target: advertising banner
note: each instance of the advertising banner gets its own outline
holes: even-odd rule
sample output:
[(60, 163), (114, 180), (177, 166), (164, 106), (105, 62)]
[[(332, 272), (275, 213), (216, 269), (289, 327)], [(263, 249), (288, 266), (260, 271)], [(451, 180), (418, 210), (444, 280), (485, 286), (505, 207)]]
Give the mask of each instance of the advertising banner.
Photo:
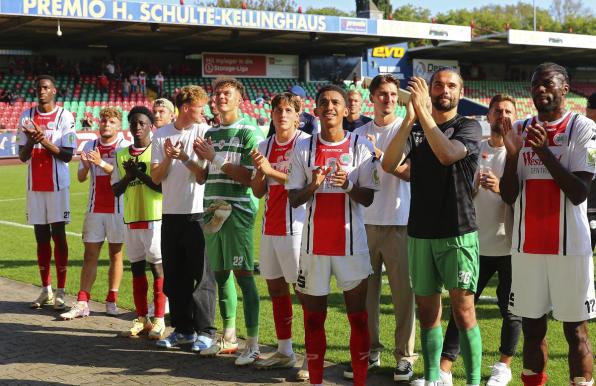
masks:
[(408, 46), (407, 42), (393, 45), (380, 46), (368, 49), (367, 54), (366, 72), (365, 76), (372, 78), (380, 74), (392, 74), (401, 80), (405, 79), (406, 75), (411, 73), (411, 66), (406, 59)]
[(210, 77), (227, 76), (248, 78), (252, 77), (261, 78), (265, 77), (270, 78), (298, 78), (298, 56), (294, 55), (276, 55), (254, 54), (228, 53), (213, 53), (207, 52), (202, 54), (202, 77)]
[(457, 60), (425, 59), (413, 59), (413, 75), (424, 78), (428, 82), (430, 82), (430, 79), (433, 73), (442, 68), (451, 68), (459, 73), (460, 71), (459, 65)]

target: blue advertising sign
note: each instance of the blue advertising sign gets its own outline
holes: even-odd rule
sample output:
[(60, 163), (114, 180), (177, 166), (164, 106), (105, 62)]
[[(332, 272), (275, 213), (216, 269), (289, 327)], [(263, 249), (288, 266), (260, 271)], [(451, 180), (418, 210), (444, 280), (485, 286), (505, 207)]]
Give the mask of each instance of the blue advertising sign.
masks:
[(0, 14), (9, 14), (21, 16), (64, 18), (170, 24), (279, 30), (307, 32), (320, 32), (377, 35), (376, 20), (295, 13), (219, 8), (200, 6), (165, 0), (159, 2), (135, 0), (0, 0)]
[(395, 75), (401, 82), (412, 74), (411, 65), (407, 59), (407, 51), (408, 47), (407, 43), (401, 43), (399, 44), (381, 46), (368, 49), (366, 61), (365, 76), (372, 78), (379, 74), (385, 74), (390, 73)]
[(18, 152), (16, 132), (6, 132), (0, 134), (0, 158), (11, 157), (16, 157), (18, 154)]

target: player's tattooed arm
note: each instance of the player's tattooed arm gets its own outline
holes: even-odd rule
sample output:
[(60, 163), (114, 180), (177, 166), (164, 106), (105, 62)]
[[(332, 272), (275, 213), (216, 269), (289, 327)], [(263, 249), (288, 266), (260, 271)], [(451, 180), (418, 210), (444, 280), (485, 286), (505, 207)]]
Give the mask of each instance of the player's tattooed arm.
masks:
[(302, 188), (298, 189), (292, 189), (288, 191), (288, 198), (291, 206), (295, 208), (307, 202), (314, 194), (317, 189), (321, 186), (327, 175), (331, 172), (332, 168), (322, 169), (320, 166), (312, 171), (312, 178), (311, 182)]

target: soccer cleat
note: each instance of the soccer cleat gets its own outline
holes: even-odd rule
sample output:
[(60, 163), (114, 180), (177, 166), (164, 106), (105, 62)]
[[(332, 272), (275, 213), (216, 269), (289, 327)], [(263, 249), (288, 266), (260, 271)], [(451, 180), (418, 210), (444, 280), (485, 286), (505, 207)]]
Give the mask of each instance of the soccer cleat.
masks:
[(491, 375), (487, 382), (486, 386), (507, 386), (512, 379), (512, 374), (511, 369), (501, 362), (497, 362), (496, 364), (491, 367)]
[(221, 337), (207, 349), (201, 351), (200, 354), (202, 356), (214, 356), (218, 354), (232, 354), (238, 351), (238, 342), (236, 341), (232, 342), (228, 341)]
[(74, 303), (69, 311), (61, 314), (60, 317), (64, 320), (72, 320), (79, 317), (85, 317), (89, 316), (90, 312), (89, 307), (87, 302), (78, 302), (78, 301)]
[(117, 306), (115, 302), (106, 302), (105, 304), (106, 310), (106, 314), (109, 316), (117, 316), (119, 315), (119, 311)]
[(296, 377), (297, 381), (304, 382), (308, 382), (309, 380), (309, 373), (307, 361), (306, 357), (305, 356), (303, 362), (302, 366), (298, 372), (297, 371)]
[(413, 374), (413, 370), (412, 365), (411, 363), (404, 359), (401, 359), (398, 363), (394, 371), (394, 381), (409, 381)]
[(165, 348), (172, 348), (184, 344), (190, 344), (195, 342), (197, 337), (195, 333), (188, 334), (184, 334), (176, 332), (173, 332), (165, 338), (157, 341), (156, 344), (158, 347)]
[[(369, 356), (368, 370), (370, 370), (376, 367), (380, 367), (380, 353), (377, 353), (376, 358), (371, 354), (370, 358)], [(353, 371), (351, 363), (348, 363), (344, 369), (343, 374), (344, 378), (348, 379), (352, 379), (354, 378)]]
[(266, 359), (260, 359), (254, 362), (257, 369), (267, 370), (272, 369), (289, 368), (293, 368), (296, 363), (296, 358), (293, 352), (289, 357), (279, 352), (273, 353), (273, 355)]
[(245, 347), (240, 356), (236, 358), (235, 363), (236, 366), (243, 366), (251, 364), (258, 360), (260, 355), (260, 351), (258, 347), (259, 346), (255, 347)]
[(146, 317), (139, 317), (133, 320), (131, 328), (125, 331), (120, 332), (120, 337), (136, 338), (140, 335), (149, 332), (152, 328), (152, 324), (150, 320)]
[(592, 380), (588, 381), (583, 377), (574, 377), (573, 381), (570, 381), (570, 385), (573, 386), (592, 386), (594, 385), (594, 381), (593, 377)]
[(60, 288), (56, 290), (56, 293), (54, 297), (54, 302), (53, 306), (54, 310), (63, 310), (67, 307), (66, 306), (64, 298), (65, 298), (65, 294), (64, 289)]
[(447, 372), (440, 370), (440, 378), (443, 386), (453, 386), (453, 376), (451, 372)]
[(53, 305), (54, 301), (54, 297), (52, 291), (48, 291), (44, 289), (43, 289), (37, 299), (30, 304), (30, 308), (37, 309), (41, 308), (45, 305)]
[(221, 200), (216, 200), (204, 211), (207, 213), (213, 213), (212, 218), (206, 223), (204, 225), (203, 229), (204, 233), (211, 234), (218, 232), (221, 228), (230, 215), (232, 210), (232, 206), (225, 201)]
[(421, 378), (415, 380), (410, 383), (410, 386), (445, 386), (445, 384), (441, 381), (440, 380), (434, 381), (425, 381), (425, 379)]
[(199, 335), (191, 347), (191, 351), (199, 353), (204, 350), (208, 349), (212, 345), (213, 341), (213, 339), (203, 335)]
[(160, 340), (164, 338), (166, 329), (165, 323), (163, 319), (159, 319), (155, 318), (152, 324), (153, 324), (151, 329), (148, 334), (148, 338), (151, 340)]

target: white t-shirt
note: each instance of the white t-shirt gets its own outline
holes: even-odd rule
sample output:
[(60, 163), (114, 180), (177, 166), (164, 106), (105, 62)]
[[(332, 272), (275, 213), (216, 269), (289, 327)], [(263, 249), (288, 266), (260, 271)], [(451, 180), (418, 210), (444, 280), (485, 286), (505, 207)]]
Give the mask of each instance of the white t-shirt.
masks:
[[(123, 195), (115, 197), (112, 190), (111, 179), (111, 175), (106, 173), (103, 169), (91, 163), (89, 171), (90, 173), (89, 194), (87, 208), (87, 213), (123, 213)], [(87, 142), (82, 151), (86, 153), (96, 148), (104, 162), (111, 164), (117, 170), (116, 159), (116, 152), (123, 148), (127, 147), (131, 144), (119, 135), (117, 139), (107, 144), (101, 143), (99, 139)], [(79, 162), (79, 170), (83, 169), (83, 162)]]
[[(162, 214), (180, 214), (203, 213), (203, 207), (204, 185), (197, 184), (195, 176), (180, 160), (174, 159), (172, 161), (166, 177), (162, 182), (163, 203), (162, 210)], [(181, 130), (176, 129), (173, 122), (158, 129), (152, 139), (152, 164), (160, 163), (165, 158), (164, 147), (165, 141), (168, 137), (174, 146), (179, 140), (182, 146), (182, 148), (189, 157), (196, 162), (198, 158), (193, 150), (193, 142), (198, 137), (203, 138), (205, 133), (210, 127), (204, 124), (194, 124), (188, 128)]]
[(358, 137), (352, 133), (346, 132), (343, 140), (333, 143), (322, 140), (319, 134), (300, 141), (296, 144), (291, 160), (286, 189), (301, 189), (312, 181), (312, 171), (319, 167), (332, 169), (323, 183), (307, 203), (307, 217), (302, 242), (302, 251), (307, 254), (331, 256), (340, 256), (368, 254), (367, 236), (364, 226), (363, 207), (351, 199), (341, 188), (331, 186), (330, 178), (339, 166), (348, 173), (349, 180), (360, 187), (379, 190), (379, 179), (374, 160), (372, 144), (364, 138)]
[[(383, 171), (380, 162), (375, 162), (377, 170), (380, 180), (380, 189), (376, 194), (372, 205), (368, 207), (364, 208), (364, 218), (365, 224), (378, 225), (407, 225), (409, 212), (411, 192), (410, 194), (410, 183), (392, 175)], [(386, 148), (391, 140), (399, 130), (403, 119), (398, 117), (391, 124), (381, 127), (377, 126), (373, 121), (368, 122), (364, 125), (354, 130), (354, 133), (359, 135), (366, 139), (368, 134), (374, 136), (376, 140), (376, 147), (382, 150)]]
[[(521, 189), (514, 206), (514, 214), (512, 252), (534, 254), (588, 256), (592, 255), (588, 222), (586, 214), (587, 210), (587, 199), (578, 205), (574, 205), (566, 197), (530, 145), (526, 141), (519, 155), (517, 170)], [(596, 142), (594, 138), (596, 123), (582, 115), (568, 112), (560, 119), (553, 122), (539, 122), (547, 131), (550, 151), (557, 157), (564, 168), (571, 172), (595, 172)], [(525, 121), (517, 121), (514, 125), (514, 130), (523, 127)], [(527, 120), (528, 124), (536, 122), (537, 116)]]
[[(55, 157), (40, 144), (35, 144), (32, 150), (31, 157), (27, 162), (28, 166), (28, 180), (27, 189), (31, 191), (60, 191), (68, 188), (70, 184), (69, 165)], [(74, 127), (74, 117), (70, 112), (57, 105), (52, 112), (46, 113), (39, 112), (36, 107), (29, 108), (22, 113), (19, 119), (19, 124), (21, 128), (30, 125), (29, 120), (33, 120), (40, 130), (44, 131), (46, 138), (56, 146), (60, 147), (76, 149), (77, 145), (77, 139)], [(18, 132), (18, 143), (20, 147), (26, 145), (28, 138), (20, 128)]]
[[(478, 228), (480, 255), (487, 256), (505, 256), (510, 254), (511, 248), (511, 236), (513, 216), (512, 208), (504, 202), (499, 194), (495, 193), (488, 189), (479, 186), (478, 191), (474, 198), (474, 202), (476, 213), (476, 219)], [(489, 170), (497, 177), (501, 180), (504, 170), (506, 155), (506, 150), (504, 146), (496, 147), (491, 147), (488, 140), (483, 140), (480, 144), (480, 149), (479, 170), (485, 173)], [(478, 179), (478, 172), (475, 178)]]
[[(293, 209), (288, 201), (288, 192), (285, 186), (281, 184), (273, 178), (267, 177), (266, 181), (267, 185), (267, 194), (264, 208), (262, 233), (265, 235), (275, 236), (298, 235), (302, 233), (305, 218), (306, 208), (305, 204)], [(258, 147), (259, 152), (266, 157), (274, 169), (283, 173), (287, 174), (293, 152), (298, 141), (311, 137), (304, 132), (297, 130), (294, 136), (287, 143), (278, 143), (275, 134), (260, 143)]]

